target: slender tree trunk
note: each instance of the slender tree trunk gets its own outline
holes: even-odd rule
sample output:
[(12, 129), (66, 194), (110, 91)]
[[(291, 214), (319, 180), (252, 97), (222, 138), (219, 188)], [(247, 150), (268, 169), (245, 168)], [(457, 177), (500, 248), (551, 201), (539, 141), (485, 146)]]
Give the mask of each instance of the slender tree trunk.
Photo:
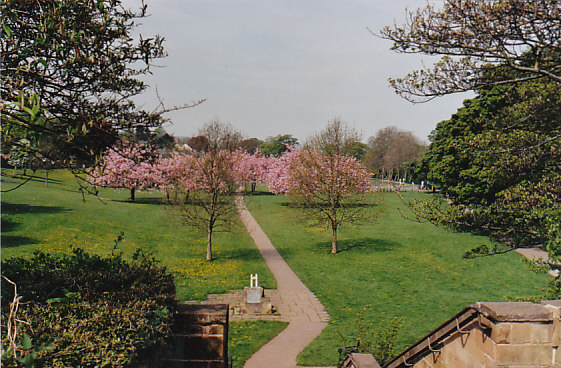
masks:
[(16, 176), (17, 172), (17, 167), (18, 166), (14, 165), (13, 170), (13, 176)]
[(207, 245), (206, 260), (208, 261), (212, 261), (212, 234), (213, 230), (210, 224), (207, 230)]
[(332, 226), (332, 247), (331, 252), (332, 254), (336, 254), (338, 250), (337, 249), (337, 228), (334, 226)]
[(133, 201), (134, 203), (135, 199), (135, 188), (131, 188), (130, 191), (131, 197), (131, 201)]
[(254, 193), (256, 189), (256, 184), (257, 183), (253, 182), (251, 184), (251, 192)]

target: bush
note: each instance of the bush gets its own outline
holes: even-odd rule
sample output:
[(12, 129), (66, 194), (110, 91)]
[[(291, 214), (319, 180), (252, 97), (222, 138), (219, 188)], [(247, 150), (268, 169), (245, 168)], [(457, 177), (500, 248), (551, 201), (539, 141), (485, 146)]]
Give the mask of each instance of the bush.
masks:
[(396, 356), (396, 342), (400, 331), (403, 326), (404, 321), (400, 318), (393, 318), (386, 322), (380, 322), (376, 325), (372, 322), (366, 321), (365, 317), (367, 309), (372, 305), (365, 305), (361, 310), (358, 317), (355, 335), (356, 341), (356, 345), (339, 349), (340, 359), (340, 364), (346, 359), (348, 355), (354, 352), (372, 354), (378, 363), (383, 366), (390, 362)]
[(21, 296), (17, 318), (28, 323), (18, 323), (19, 332), (16, 342), (20, 359), (16, 358), (7, 338), (7, 325), (10, 303), (14, 297), (14, 288), (2, 278), (2, 366), (27, 366), (24, 357), (31, 356), (35, 367), (99, 366), (136, 367), (145, 365), (153, 367), (171, 331), (173, 311), (175, 304), (175, 289), (173, 277), (151, 256), (138, 251), (134, 255), (132, 261), (127, 261), (119, 254), (104, 258), (76, 248), (71, 255), (59, 256), (38, 252), (30, 259), (18, 257), (9, 259), (2, 263), (2, 275), (17, 284), (17, 293)]

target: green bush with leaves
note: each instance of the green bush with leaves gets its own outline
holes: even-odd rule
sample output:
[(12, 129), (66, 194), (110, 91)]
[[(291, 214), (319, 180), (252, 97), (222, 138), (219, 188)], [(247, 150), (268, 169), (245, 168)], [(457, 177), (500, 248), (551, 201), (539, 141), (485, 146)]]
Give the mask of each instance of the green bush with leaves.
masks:
[[(371, 321), (365, 320), (365, 315), (368, 309), (372, 307), (371, 305), (365, 305), (358, 314), (355, 335), (353, 338), (356, 339), (356, 345), (339, 348), (339, 363), (337, 367), (342, 367), (343, 363), (351, 353), (365, 353), (373, 355), (377, 362), (382, 366), (386, 365), (397, 355), (396, 344), (399, 334), (404, 324), (404, 319), (395, 317), (388, 321), (382, 321), (375, 324)], [(346, 338), (339, 332), (340, 335), (347, 341), (353, 341)]]
[[(2, 261), (2, 365), (8, 367), (32, 366), (39, 367), (66, 367), (70, 366), (91, 367), (117, 366), (122, 367), (154, 366), (171, 331), (173, 311), (175, 304), (175, 289), (173, 277), (151, 256), (137, 250), (131, 261), (124, 260), (119, 253), (104, 258), (76, 248), (71, 255), (57, 256), (37, 251), (31, 259), (17, 257)], [(12, 342), (7, 330), (10, 320), (14, 321), (12, 305), (15, 297), (19, 298), (17, 320), (18, 333)], [(17, 286), (17, 296), (13, 287), (6, 279), (13, 281)], [(14, 322), (11, 326), (13, 332)]]
[[(500, 242), (514, 248), (539, 246), (548, 251), (551, 258), (561, 256), (561, 136), (561, 83), (541, 79), (522, 80), (514, 85), (502, 85), (478, 90), (475, 98), (464, 101), (464, 105), (450, 119), (439, 123), (432, 135), (430, 147), (418, 164), (418, 176), (440, 186), (442, 196), (418, 203), (414, 208), (418, 216), (438, 225), (444, 225), (455, 230), (488, 235)], [(489, 82), (504, 74), (505, 70), (499, 68), (489, 72)]]

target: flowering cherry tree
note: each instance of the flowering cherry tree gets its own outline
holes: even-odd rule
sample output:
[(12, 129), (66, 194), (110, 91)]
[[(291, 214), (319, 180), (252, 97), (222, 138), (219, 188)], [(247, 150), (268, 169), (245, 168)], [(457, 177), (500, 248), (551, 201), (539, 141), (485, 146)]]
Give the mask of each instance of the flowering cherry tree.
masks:
[(290, 163), (298, 153), (298, 150), (294, 147), (289, 147), (282, 156), (278, 157), (271, 156), (267, 158), (267, 166), (268, 170), (265, 174), (264, 181), (272, 193), (277, 194), (286, 194), (289, 189), (289, 171)]
[(256, 184), (260, 182), (264, 182), (269, 169), (269, 159), (262, 156), (258, 150), (254, 153), (250, 154), (241, 150), (239, 150), (233, 153), (234, 165), (234, 173), (235, 179), (238, 184), (246, 187), (250, 185), (251, 192), (255, 192)]
[(181, 153), (176, 153), (167, 159), (161, 160), (159, 167), (161, 171), (162, 186), (166, 191), (175, 193), (170, 199), (172, 203), (176, 204), (181, 217), (186, 224), (207, 232), (207, 242), (206, 261), (213, 260), (212, 249), (213, 236), (215, 232), (227, 230), (236, 211), (234, 203), (234, 194), (237, 186), (234, 165), (235, 161), (234, 156), (231, 152), (224, 150), (222, 151), (211, 151), (204, 153), (187, 154)]
[(125, 188), (130, 190), (131, 201), (135, 201), (135, 194), (136, 190), (152, 190), (161, 180), (157, 171), (154, 166), (156, 159), (156, 155), (146, 148), (137, 144), (120, 142), (106, 151), (100, 164), (96, 166), (90, 174), (89, 182), (98, 186), (114, 188)]
[(355, 158), (337, 155), (327, 155), (315, 149), (304, 149), (296, 150), (292, 149), (277, 161), (276, 174), (269, 175), (274, 193), (285, 192), (291, 200), (302, 207), (307, 216), (314, 219), (319, 223), (330, 227), (332, 231), (332, 253), (337, 253), (337, 230), (344, 223), (358, 223), (363, 219), (362, 206), (366, 201), (363, 195), (373, 191), (369, 175), (359, 162)]
[(171, 194), (176, 195), (180, 192), (187, 193), (190, 191), (188, 181), (189, 183), (189, 178), (196, 174), (192, 164), (193, 157), (191, 154), (175, 151), (168, 157), (163, 157), (158, 160), (155, 165), (158, 180), (157, 185), (158, 189), (166, 192), (169, 200)]

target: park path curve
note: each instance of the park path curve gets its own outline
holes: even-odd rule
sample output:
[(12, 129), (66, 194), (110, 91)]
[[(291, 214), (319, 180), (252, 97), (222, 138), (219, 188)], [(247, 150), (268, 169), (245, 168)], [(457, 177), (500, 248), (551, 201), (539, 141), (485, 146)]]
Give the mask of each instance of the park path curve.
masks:
[(244, 368), (297, 368), (296, 357), (326, 326), (330, 316), (325, 312), (323, 305), (298, 277), (285, 261), (253, 217), (245, 205), (243, 195), (236, 195), (236, 203), (241, 219), (255, 243), (266, 263), (276, 280), (277, 284), (276, 300), (271, 299), (272, 304), (276, 306), (283, 319), (289, 322), (288, 326), (278, 335), (262, 347), (246, 361)]

